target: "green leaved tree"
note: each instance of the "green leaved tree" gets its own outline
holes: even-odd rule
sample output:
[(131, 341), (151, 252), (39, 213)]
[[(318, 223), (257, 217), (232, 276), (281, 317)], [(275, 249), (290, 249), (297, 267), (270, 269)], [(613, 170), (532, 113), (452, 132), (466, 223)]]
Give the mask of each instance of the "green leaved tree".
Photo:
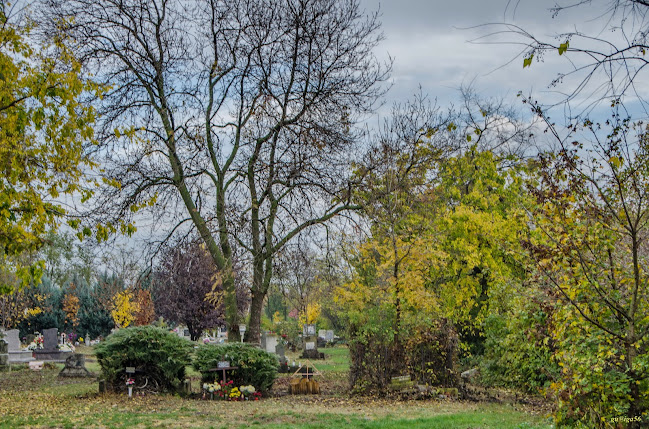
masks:
[(563, 137), (551, 127), (559, 141), (560, 150), (543, 154), (539, 159), (540, 178), (534, 192), (537, 198), (537, 207), (533, 212), (535, 227), (529, 243), (531, 251), (548, 285), (547, 293), (563, 304), (553, 316), (553, 334), (558, 350), (555, 357), (562, 368), (562, 376), (557, 385), (559, 404), (556, 422), (581, 427), (611, 427), (609, 418), (622, 416), (629, 420), (628, 428), (644, 427), (638, 419), (645, 419), (649, 408), (649, 305), (647, 236), (649, 232), (649, 136), (645, 125), (615, 115), (605, 124), (595, 124), (587, 120), (572, 130), (591, 135), (583, 144), (575, 140), (573, 132)]
[(85, 170), (94, 165), (85, 155), (84, 146), (92, 142), (94, 113), (80, 101), (84, 94), (99, 93), (99, 87), (79, 77), (80, 65), (58, 40), (53, 40), (47, 46), (32, 44), (30, 36), (33, 27), (25, 17), (12, 16), (7, 1), (0, 0), (0, 268), (8, 275), (0, 285), (0, 293), (9, 293), (39, 277), (44, 264), (22, 256), (40, 248), (44, 242), (43, 237), (47, 230), (56, 228), (66, 212), (59, 199), (66, 194), (87, 197), (89, 191), (82, 186), (81, 181)]

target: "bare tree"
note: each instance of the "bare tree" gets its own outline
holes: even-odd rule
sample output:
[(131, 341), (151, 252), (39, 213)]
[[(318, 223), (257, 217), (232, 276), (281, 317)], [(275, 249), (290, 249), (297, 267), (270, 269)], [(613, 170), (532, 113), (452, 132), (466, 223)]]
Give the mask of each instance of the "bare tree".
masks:
[[(485, 24), (494, 31), (480, 38), (477, 42), (498, 43), (505, 32), (506, 43), (520, 46), (521, 50), (516, 58), (523, 57), (523, 67), (532, 66), (533, 61), (542, 61), (549, 55), (564, 56), (567, 65), (550, 82), (550, 86), (560, 94), (559, 104), (567, 102), (568, 119), (585, 116), (602, 103), (622, 103), (626, 100), (638, 101), (646, 115), (648, 106), (642, 82), (646, 80), (645, 70), (649, 62), (649, 0), (569, 0), (557, 3), (548, 10), (553, 19), (570, 10), (579, 9), (584, 12), (584, 22), (576, 22), (572, 31), (555, 33), (554, 37), (539, 36), (520, 26), (511, 23)], [(514, 11), (521, 0), (509, 3)], [(591, 33), (587, 27), (594, 28)]]
[(113, 88), (98, 104), (101, 115), (100, 142), (95, 154), (105, 168), (105, 181), (113, 186), (99, 196), (94, 214), (101, 220), (109, 211), (116, 221), (105, 227), (113, 231), (120, 222), (126, 230), (135, 210), (150, 210), (160, 229), (171, 233), (187, 223), (195, 227), (224, 278), (226, 321), (230, 327), (238, 322), (232, 266), (234, 244), (248, 252), (252, 273), (250, 323), (246, 340), (258, 342), (261, 310), (271, 280), (274, 255), (298, 233), (355, 207), (350, 199), (349, 162), (359, 135), (353, 124), (373, 108), (391, 65), (381, 65), (371, 52), (381, 38), (376, 14), (366, 16), (355, 0), (152, 0), (44, 0), (43, 20), (49, 36), (64, 36), (90, 73)]

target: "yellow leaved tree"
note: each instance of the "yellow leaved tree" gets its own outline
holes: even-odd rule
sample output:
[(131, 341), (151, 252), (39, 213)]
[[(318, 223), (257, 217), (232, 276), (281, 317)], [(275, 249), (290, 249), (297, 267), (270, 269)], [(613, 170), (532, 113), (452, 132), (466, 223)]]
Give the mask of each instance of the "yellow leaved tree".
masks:
[(136, 316), (139, 310), (138, 305), (131, 290), (125, 290), (118, 293), (113, 297), (111, 315), (117, 328), (125, 328), (131, 325), (136, 320)]
[(93, 142), (94, 111), (89, 105), (80, 101), (83, 96), (100, 92), (99, 86), (80, 77), (80, 65), (69, 51), (63, 47), (59, 40), (52, 40), (48, 46), (34, 46), (29, 38), (33, 27), (25, 17), (9, 16), (9, 4), (4, 0), (0, 0), (0, 270), (15, 275), (19, 282), (0, 282), (0, 294), (5, 294), (26, 285), (33, 279), (39, 280), (43, 266), (42, 262), (25, 261), (19, 255), (37, 250), (43, 243), (43, 236), (48, 229), (55, 229), (66, 211), (56, 200), (61, 196), (75, 194), (87, 199), (91, 191), (82, 185), (83, 172), (95, 164), (85, 155), (84, 146)]

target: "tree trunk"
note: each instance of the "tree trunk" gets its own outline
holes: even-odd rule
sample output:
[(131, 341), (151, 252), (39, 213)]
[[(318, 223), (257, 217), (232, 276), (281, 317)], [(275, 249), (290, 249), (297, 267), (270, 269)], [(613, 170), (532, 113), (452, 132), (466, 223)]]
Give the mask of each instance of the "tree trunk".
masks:
[(189, 334), (190, 332), (190, 337), (191, 341), (197, 341), (202, 333), (202, 331), (198, 330), (197, 330), (192, 326), (188, 326)]
[(228, 341), (235, 342), (240, 340), (240, 336), (238, 328), (238, 310), (236, 298), (236, 293), (234, 279), (231, 264), (227, 264), (230, 266), (226, 270), (224, 280), (223, 278), (224, 301), (225, 322), (228, 334)]
[(253, 290), (251, 303), (249, 324), (245, 339), (246, 342), (254, 344), (261, 344), (261, 317), (265, 295), (257, 290)]

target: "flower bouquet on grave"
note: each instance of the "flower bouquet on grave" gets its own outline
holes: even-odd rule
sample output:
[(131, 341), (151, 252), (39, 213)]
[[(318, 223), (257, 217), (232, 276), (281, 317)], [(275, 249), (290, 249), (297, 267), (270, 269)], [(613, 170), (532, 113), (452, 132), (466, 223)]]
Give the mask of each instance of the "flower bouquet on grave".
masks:
[(220, 384), (220, 390), (218, 391), (218, 395), (220, 396), (222, 400), (229, 400), (230, 398), (230, 394), (233, 389), (233, 381), (231, 380), (227, 382), (221, 381)]
[(27, 350), (33, 351), (34, 350), (43, 348), (43, 344), (44, 340), (42, 335), (38, 334), (34, 340), (27, 346)]
[(128, 394), (129, 398), (132, 397), (132, 391), (135, 381), (133, 378), (129, 378), (126, 380), (126, 384), (128, 389)]
[(75, 352), (75, 347), (69, 340), (67, 336), (66, 336), (63, 344), (59, 344), (57, 345), (57, 349), (62, 352)]
[(204, 392), (203, 395), (204, 400), (206, 396), (206, 392), (210, 394), (210, 399), (214, 399), (214, 394), (215, 392), (219, 392), (221, 389), (221, 385), (215, 381), (214, 383), (205, 383), (204, 382), (203, 387)]
[(242, 395), (238, 387), (233, 387), (230, 391), (228, 398), (228, 400), (233, 401), (239, 401)]
[(241, 393), (241, 395), (246, 399), (244, 400), (249, 400), (255, 392), (255, 390), (254, 386), (250, 385), (247, 386), (242, 386), (238, 389)]

